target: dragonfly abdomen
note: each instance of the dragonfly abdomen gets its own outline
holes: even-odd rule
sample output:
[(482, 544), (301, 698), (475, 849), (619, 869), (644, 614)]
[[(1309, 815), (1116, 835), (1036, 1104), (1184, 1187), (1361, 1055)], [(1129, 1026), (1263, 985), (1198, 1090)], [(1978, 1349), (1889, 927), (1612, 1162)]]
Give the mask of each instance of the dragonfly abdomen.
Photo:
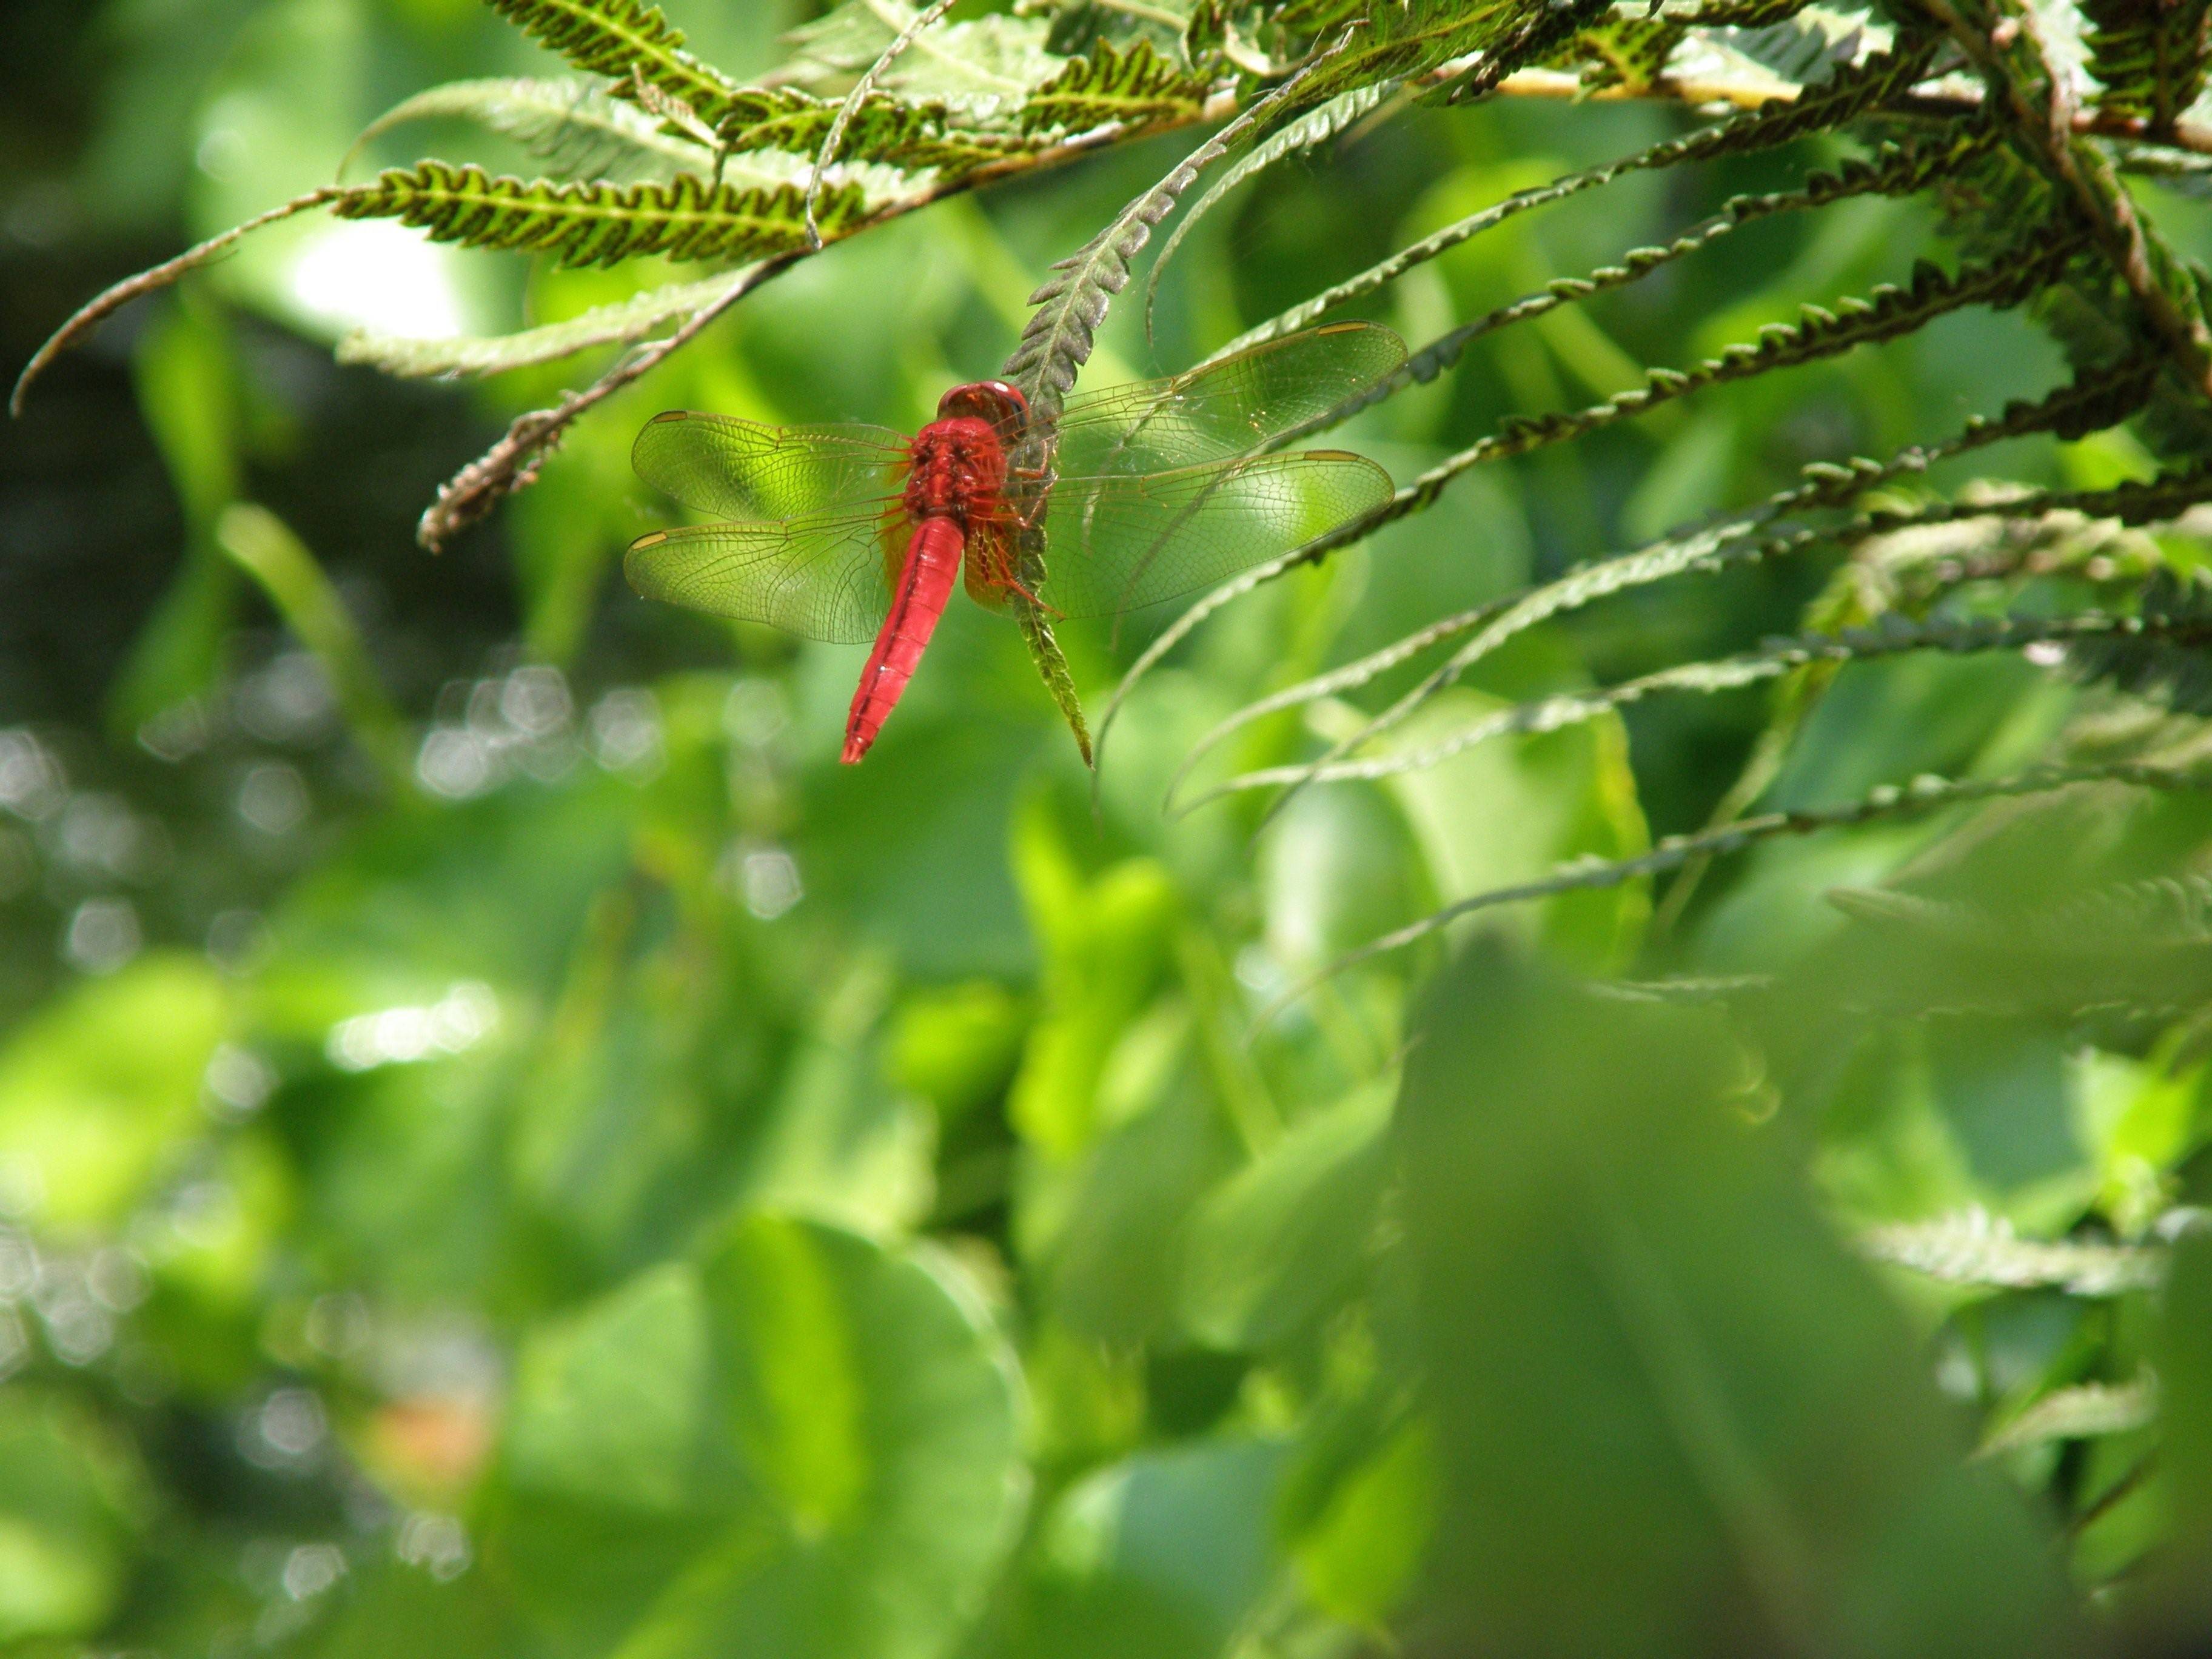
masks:
[(906, 687), (948, 602), (957, 577), (965, 540), (959, 521), (949, 516), (932, 515), (921, 519), (915, 528), (892, 605), (864, 669), (850, 710), (842, 761), (852, 764), (862, 759)]

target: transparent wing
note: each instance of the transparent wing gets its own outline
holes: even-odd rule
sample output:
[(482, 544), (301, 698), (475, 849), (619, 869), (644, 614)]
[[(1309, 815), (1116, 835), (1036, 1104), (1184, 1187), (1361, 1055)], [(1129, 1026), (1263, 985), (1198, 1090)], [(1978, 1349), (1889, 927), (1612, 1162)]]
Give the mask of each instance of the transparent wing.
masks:
[(860, 642), (874, 638), (888, 611), (890, 598), (884, 538), (897, 528), (896, 501), (769, 522), (711, 525), (653, 532), (632, 543), (625, 559), (625, 574), (639, 594), (719, 616), (767, 623), (809, 638), (834, 642)]
[(1127, 385), (1070, 397), (1061, 415), (1056, 468), (1064, 477), (1171, 471), (1263, 448), (1380, 381), (1406, 362), (1405, 344), (1392, 331), (1376, 325), (1351, 320), (1310, 329), (1253, 348), (1208, 368), (1166, 380)]
[(1364, 457), (1340, 451), (1312, 451), (1265, 455), (1146, 476), (1060, 480), (1047, 513), (1043, 602), (1063, 615), (1107, 616), (1197, 592), (1383, 505), (1394, 493), (1389, 473)]
[(670, 411), (654, 416), (641, 431), (632, 448), (633, 467), (642, 479), (696, 511), (732, 520), (781, 519), (897, 495), (908, 462), (906, 440), (888, 428), (860, 424), (777, 427), (729, 416), (690, 411)]

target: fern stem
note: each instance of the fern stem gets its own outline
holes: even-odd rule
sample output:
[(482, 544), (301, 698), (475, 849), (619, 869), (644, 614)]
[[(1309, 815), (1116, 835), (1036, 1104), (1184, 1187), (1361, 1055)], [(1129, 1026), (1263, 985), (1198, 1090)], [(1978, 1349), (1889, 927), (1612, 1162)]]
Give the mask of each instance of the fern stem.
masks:
[(957, 0), (933, 0), (913, 17), (862, 74), (841, 105), (816, 155), (804, 198), (803, 216), (808, 247), (817, 252), (823, 245), (815, 211), (827, 170), (837, 156), (851, 119), (872, 91), (878, 78), (914, 42), (922, 31), (943, 17)]
[[(1625, 585), (1640, 585), (1699, 564), (1694, 552), (1677, 556), (1674, 550), (1722, 532), (1707, 567), (1764, 559), (1827, 539), (1873, 533), (1876, 520), (1868, 515), (1844, 526), (1725, 550), (1761, 526), (1795, 514), (1847, 505), (1869, 489), (1896, 478), (1923, 473), (1936, 463), (2006, 439), (2043, 432), (2075, 435), (2124, 420), (2148, 396), (2151, 368), (2142, 360), (2129, 360), (2101, 370), (2089, 371), (2033, 403), (2015, 402), (1994, 418), (1975, 416), (1948, 440), (1900, 450), (1883, 463), (1856, 459), (1847, 465), (1816, 462), (1803, 468), (1799, 483), (1715, 525), (1682, 526), (1623, 559), (1634, 561)], [(1276, 692), (1228, 716), (1200, 738), (1169, 786), (1169, 803), (1198, 760), (1240, 726), (1288, 707), (1363, 684), (1442, 641), (1480, 627), (1540, 590), (1526, 588), (1428, 625), (1352, 663)], [(1285, 555), (1198, 600), (1146, 649), (1117, 686), (1101, 722), (1100, 738), (1139, 679), (1206, 617), (1234, 598), (1364, 535), (1370, 526), (1355, 524)], [(1595, 574), (1622, 561), (1605, 561), (1570, 572), (1553, 585), (1577, 588), (1576, 605), (1618, 588)], [(1393, 514), (1419, 487), (1407, 486), (1383, 511)]]
[(2098, 639), (2154, 639), (2198, 645), (2212, 642), (2212, 620), (2188, 617), (2164, 618), (2094, 612), (2072, 616), (1931, 623), (1848, 630), (1838, 635), (1804, 635), (1725, 659), (1678, 664), (1595, 692), (1556, 694), (1498, 710), (1428, 745), (1401, 753), (1310, 768), (1294, 765), (1258, 769), (1227, 779), (1179, 809), (1178, 817), (1230, 794), (1297, 782), (1372, 781), (1432, 767), (1497, 736), (1544, 733), (1587, 721), (1660, 693), (1685, 690), (1702, 694), (1747, 688), (1814, 664), (1838, 665), (1929, 649), (1962, 654)]
[(2077, 137), (2075, 100), (2069, 80), (2051, 63), (2035, 14), (2024, 0), (1913, 0), (1929, 17), (1945, 29), (1985, 78), (1992, 104), (2008, 114), (2008, 130), (2022, 149), (2068, 195), (2100, 247), (2193, 387), (2212, 394), (2212, 338), (2192, 277), (2142, 221), (2106, 157)]
[(1906, 57), (1893, 55), (1843, 74), (1805, 96), (1752, 111), (1682, 137), (1664, 140), (1632, 155), (1516, 192), (1394, 253), (1380, 262), (1239, 335), (1206, 359), (1209, 364), (1305, 326), (1337, 306), (1379, 289), (1411, 270), (1526, 211), (1555, 203), (1633, 173), (1724, 155), (1753, 153), (1791, 142), (1817, 126), (1842, 120), (1906, 85), (1924, 64), (1924, 53)]
[(1322, 984), (1353, 967), (1430, 938), (1462, 917), (1489, 908), (1578, 890), (1607, 888), (1676, 867), (1693, 856), (1735, 852), (1761, 841), (1899, 818), (1990, 800), (2045, 793), (2081, 785), (2107, 783), (2156, 790), (2212, 790), (2212, 768), (2124, 762), (2087, 766), (2040, 766), (2000, 779), (1957, 780), (1928, 776), (1904, 786), (1881, 786), (1859, 800), (1835, 807), (1776, 812), (1743, 820), (1723, 830), (1664, 838), (1647, 854), (1622, 860), (1576, 860), (1537, 880), (1480, 892), (1370, 941), (1294, 983), (1255, 1016), (1255, 1030)]
[[(1701, 388), (1749, 377), (1772, 368), (1796, 366), (1915, 331), (1935, 317), (1974, 302), (2001, 307), (2016, 304), (2062, 271), (2078, 250), (2078, 242), (2061, 239), (2030, 254), (2022, 250), (1947, 275), (1926, 264), (1916, 271), (1911, 288), (1877, 289), (1875, 299), (1832, 313), (1808, 307), (1799, 326), (1766, 331), (1757, 346), (1735, 346), (1689, 371), (1651, 370), (1645, 383), (1576, 414), (1509, 419), (1499, 430), (1426, 471), (1382, 511), (1394, 517), (1429, 505), (1454, 477), (1477, 465), (1586, 434)], [(1499, 645), (1565, 606), (1636, 579), (1638, 564), (1622, 561), (1595, 568), (1583, 580), (1540, 590), (1499, 617), (1404, 696), (1341, 740), (1313, 765), (1331, 763), (1400, 723)], [(1717, 530), (1671, 550), (1663, 568), (1672, 570), (1711, 557), (1736, 532)], [(1293, 782), (1271, 804), (1267, 817), (1279, 811), (1303, 786)]]
[(191, 248), (171, 259), (112, 285), (73, 314), (39, 349), (19, 375), (9, 400), (10, 415), (21, 416), (30, 386), (60, 354), (74, 346), (103, 320), (137, 297), (170, 284), (191, 270), (209, 262), (255, 230), (337, 199), (347, 192), (339, 186), (325, 186), (292, 199)]

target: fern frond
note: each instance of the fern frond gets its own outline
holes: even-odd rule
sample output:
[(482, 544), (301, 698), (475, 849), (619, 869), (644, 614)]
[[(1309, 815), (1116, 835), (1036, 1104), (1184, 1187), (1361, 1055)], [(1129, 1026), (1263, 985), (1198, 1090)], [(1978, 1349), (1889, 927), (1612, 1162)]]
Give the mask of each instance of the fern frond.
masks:
[(638, 0), (488, 0), (495, 11), (581, 70), (609, 77), (611, 91), (619, 97), (633, 76), (683, 101), (709, 125), (717, 125), (737, 86), (726, 76), (683, 51), (684, 35), (667, 22), (659, 8)]
[(2069, 652), (2070, 666), (2085, 683), (2110, 684), (2133, 696), (2156, 699), (2180, 712), (2199, 714), (2212, 713), (2212, 655), (2203, 648), (2212, 631), (2212, 586), (2198, 576), (2179, 576), (2168, 567), (2156, 571), (2141, 595), (2139, 622), (2146, 626), (2136, 635), (2081, 643)]
[(1556, 694), (1495, 711), (1430, 744), (1383, 756), (1316, 767), (1287, 766), (1255, 770), (1227, 779), (1181, 809), (1187, 813), (1231, 793), (1289, 784), (1366, 781), (1427, 769), (1498, 736), (1547, 732), (1581, 724), (1662, 693), (1685, 692), (1705, 695), (1749, 687), (1815, 664), (1842, 664), (1924, 651), (1965, 654), (2082, 642), (2212, 643), (2212, 617), (2166, 619), (2097, 612), (2063, 617), (1936, 618), (1918, 621), (1889, 611), (1876, 626), (1774, 640), (1757, 650), (1714, 660), (1678, 664), (1598, 691)]
[(2163, 1249), (2115, 1243), (2021, 1239), (2007, 1221), (1975, 1208), (1929, 1221), (1878, 1227), (1859, 1236), (1858, 1248), (1873, 1259), (1904, 1267), (1948, 1283), (1996, 1289), (2051, 1288), (2085, 1297), (2109, 1297), (2155, 1286), (2164, 1275), (2166, 1256)]
[[(1807, 210), (1866, 194), (1906, 195), (1997, 142), (1996, 130), (1975, 123), (1929, 142), (1905, 145), (1885, 143), (1870, 158), (1849, 158), (1834, 173), (1814, 173), (1798, 191), (1733, 197), (1713, 216), (1662, 246), (1630, 250), (1617, 264), (1599, 268), (1582, 276), (1556, 279), (1536, 293), (1521, 297), (1450, 331), (1409, 356), (1398, 370), (1293, 434), (1301, 438), (1334, 425), (1413, 384), (1426, 384), (1458, 362), (1469, 344), (1487, 334), (1639, 280), (1662, 267), (1711, 245), (1747, 223), (1788, 213)], [(1244, 338), (1267, 333), (1302, 311), (1303, 307), (1250, 331)]]
[(362, 130), (339, 169), (341, 177), (363, 149), (379, 136), (408, 122), (441, 118), (468, 119), (521, 144), (556, 177), (586, 175), (622, 183), (640, 177), (664, 177), (679, 171), (705, 172), (714, 158), (702, 146), (664, 131), (659, 121), (586, 82), (515, 78), (493, 78), (453, 82), (428, 89), (398, 104)]
[(1024, 133), (1077, 132), (1113, 124), (1137, 130), (1159, 122), (1189, 118), (1205, 106), (1211, 88), (1158, 52), (1142, 37), (1124, 46), (1101, 37), (1089, 57), (1073, 59), (1051, 80), (1027, 93), (1018, 119)]
[(1655, 980), (1606, 980), (1586, 981), (1578, 988), (1587, 994), (1608, 1000), (1648, 1004), (1698, 1006), (1758, 996), (1771, 990), (1777, 982), (1772, 975), (1762, 974), (1703, 976), (1674, 976)]
[(2182, 113), (2196, 101), (2206, 84), (2207, 21), (2212, 18), (2212, 0), (2081, 0), (2088, 68), (2102, 86), (2096, 106), (2106, 113), (2137, 125), (2153, 137), (2170, 135)]
[(1832, 888), (1826, 896), (1831, 903), (1848, 915), (1894, 925), (1946, 945), (2015, 950), (2025, 947), (2087, 956), (2197, 949), (2212, 944), (2212, 876), (2182, 874), (2100, 886), (2051, 905), (1996, 912), (1980, 904), (1937, 899), (1889, 889)]
[(1608, 888), (1679, 867), (1693, 860), (1737, 852), (1768, 839), (1915, 817), (1969, 804), (2050, 793), (2085, 785), (2112, 784), (2161, 791), (2212, 790), (2212, 769), (2125, 762), (2096, 765), (2040, 766), (2002, 778), (1960, 780), (1924, 775), (1906, 785), (1878, 787), (1857, 801), (1834, 807), (1776, 812), (1744, 819), (1715, 830), (1664, 838), (1644, 854), (1626, 860), (1582, 860), (1561, 866), (1546, 878), (1471, 895), (1359, 947), (1295, 983), (1255, 1018), (1261, 1025), (1332, 977), (1374, 957), (1408, 947), (1440, 933), (1465, 916), (1503, 905), (1533, 901), (1571, 891)]
[(10, 415), (20, 416), (31, 386), (57, 357), (84, 339), (98, 324), (135, 299), (172, 284), (190, 271), (216, 258), (252, 232), (310, 210), (331, 204), (347, 193), (342, 186), (327, 186), (292, 199), (191, 248), (171, 259), (112, 285), (75, 313), (40, 347), (18, 376), (9, 400)]
[(1586, 92), (1617, 87), (1633, 95), (1649, 92), (1664, 77), (1669, 59), (1688, 33), (1687, 23), (1665, 15), (1625, 14), (1616, 11), (1577, 33), (1546, 61), (1546, 66), (1576, 71)]
[[(910, 103), (886, 94), (864, 99), (848, 126), (841, 154), (856, 160), (912, 170), (935, 168), (955, 177), (986, 162), (1035, 148), (1012, 135), (957, 125), (943, 103)], [(825, 141), (841, 106), (791, 87), (746, 88), (733, 96), (721, 131), (733, 154), (765, 149), (811, 157)]]
[[(1486, 95), (1514, 71), (1538, 63), (1579, 30), (1595, 25), (1609, 9), (1606, 0), (1557, 0), (1557, 3), (1508, 4), (1467, 9), (1449, 6), (1426, 18), (1417, 18), (1403, 34), (1381, 40), (1364, 59), (1355, 59), (1339, 73), (1343, 84), (1385, 78), (1408, 80), (1475, 53), (1468, 67), (1435, 92), (1440, 102), (1457, 103)], [(1389, 9), (1377, 9), (1370, 17), (1378, 22), (1390, 15)], [(1317, 90), (1325, 95), (1336, 88), (1326, 84)]]
[(2107, 155), (2073, 128), (2073, 90), (2053, 64), (2039, 18), (2027, 0), (1911, 0), (1913, 5), (1948, 33), (1987, 82), (1990, 101), (2002, 110), (2014, 141), (2087, 228), (2112, 270), (2155, 335), (2163, 341), (2180, 374), (2197, 393), (2212, 392), (2212, 337), (2196, 277), (2148, 225), (2126, 194)]
[(862, 105), (869, 100), (880, 76), (912, 46), (915, 40), (949, 10), (956, 0), (927, 0), (870, 64), (842, 100), (813, 161), (801, 204), (808, 246), (817, 250), (823, 244), (817, 212), (828, 168), (839, 158), (848, 127)]
[(1701, 50), (1710, 52), (1723, 63), (1746, 63), (1800, 88), (1818, 84), (1869, 52), (1887, 52), (1894, 41), (1894, 31), (1865, 13), (1843, 13), (1818, 3), (1792, 9), (1787, 15), (1741, 24), (1723, 33), (1710, 27), (1699, 27), (1675, 64), (1675, 75), (1686, 79), (1702, 75), (1696, 54)]
[(734, 279), (730, 274), (696, 282), (667, 284), (623, 301), (593, 308), (573, 319), (502, 336), (416, 338), (356, 330), (342, 339), (334, 353), (340, 364), (366, 363), (403, 379), (491, 374), (566, 357), (596, 346), (637, 341), (666, 321), (694, 313), (719, 296)]
[[(659, 253), (676, 259), (758, 258), (793, 251), (806, 243), (802, 193), (788, 184), (769, 190), (709, 185), (686, 173), (665, 185), (644, 182), (622, 187), (586, 183), (555, 184), (489, 175), (478, 167), (428, 161), (410, 168), (387, 170), (374, 183), (346, 190), (331, 204), (333, 211), (347, 218), (388, 217), (427, 230), (433, 240), (478, 247), (549, 253), (569, 265), (610, 264), (635, 254)], [(846, 185), (826, 193), (819, 217), (835, 234), (866, 217), (866, 201), (857, 187)]]
[[(978, 116), (996, 116), (1016, 107), (1028, 90), (1056, 73), (1065, 60), (1049, 44), (1052, 24), (1043, 18), (996, 12), (930, 30), (879, 79), (884, 89), (913, 99), (939, 99)], [(908, 0), (848, 0), (823, 15), (782, 34), (794, 55), (772, 78), (779, 84), (802, 85), (818, 94), (850, 87), (852, 76), (864, 73), (913, 19), (918, 9)]]
[(1307, 326), (1330, 310), (1382, 287), (1400, 276), (1517, 216), (1643, 171), (1771, 149), (1862, 113), (1871, 106), (1897, 95), (1923, 76), (1928, 53), (1919, 50), (1871, 60), (1792, 103), (1776, 103), (1654, 145), (1627, 157), (1525, 189), (1443, 228), (1237, 337), (1207, 358), (1210, 363)]
[[(1996, 417), (1972, 416), (1954, 436), (1936, 444), (1908, 447), (1882, 463), (1858, 457), (1845, 464), (1815, 462), (1802, 468), (1800, 483), (1721, 522), (1678, 530), (1632, 554), (1579, 568), (1542, 588), (1526, 590), (1440, 620), (1362, 659), (1265, 697), (1228, 716), (1198, 740), (1170, 787), (1171, 795), (1200, 757), (1242, 726), (1293, 705), (1357, 688), (1446, 639), (1486, 625), (1523, 604), (1534, 606), (1514, 629), (1626, 587), (1656, 582), (1686, 570), (1763, 561), (1825, 542), (1848, 544), (1850, 537), (1875, 534), (1881, 521), (1868, 514), (1850, 526), (1757, 542), (1745, 540), (1760, 527), (1784, 517), (1847, 504), (1870, 489), (2004, 439), (2045, 432), (2071, 439), (2114, 424), (2142, 404), (2154, 371), (2148, 361), (2134, 360), (2084, 374), (2033, 403), (2014, 401)], [(1334, 534), (1255, 568), (1191, 605), (1138, 656), (1112, 696), (1099, 727), (1101, 744), (1118, 709), (1144, 675), (1216, 610), (1247, 592), (1343, 544)], [(1432, 479), (1425, 475), (1400, 491), (1390, 505), (1389, 516), (1419, 509)]]
[[(1148, 241), (1153, 229), (1202, 171), (1295, 93), (1323, 60), (1319, 58), (1246, 109), (1192, 152), (1158, 183), (1135, 198), (1090, 242), (1051, 268), (1056, 274), (1032, 293), (1028, 302), (1036, 307), (1001, 372), (1024, 392), (1036, 422), (1037, 442), (1047, 446), (1062, 399), (1092, 350), (1096, 331), (1115, 295), (1128, 283), (1131, 261)], [(1027, 458), (1042, 465), (1049, 456)]]
[(2148, 1426), (2156, 1419), (2158, 1404), (2154, 1382), (2147, 1376), (2134, 1382), (2116, 1384), (2093, 1382), (2060, 1389), (2044, 1395), (1989, 1433), (1976, 1450), (1978, 1456), (1992, 1456), (2057, 1440), (2072, 1440), (2126, 1433)]
[(1761, 29), (1787, 21), (1810, 8), (1811, 0), (1692, 0), (1686, 5), (1670, 3), (1658, 8), (1663, 13), (1677, 16), (1686, 23), (1701, 28)]
[(1371, 113), (1400, 90), (1396, 82), (1382, 82), (1344, 93), (1280, 127), (1226, 169), (1185, 214), (1156, 257), (1147, 274), (1146, 296), (1146, 332), (1150, 335), (1156, 294), (1164, 273), (1185, 238), (1224, 197), (1243, 181), (1287, 156), (1322, 144)]
[(1054, 635), (1049, 617), (1024, 596), (1017, 595), (1012, 608), (1034, 663), (1039, 670), (1047, 690), (1068, 726), (1085, 766), (1093, 764), (1093, 743), (1085, 720), (1080, 702), (1066, 659)]
[[(1948, 274), (1923, 260), (1905, 288), (1885, 284), (1863, 300), (1843, 301), (1832, 311), (1808, 306), (1797, 325), (1771, 325), (1756, 343), (1738, 344), (1686, 371), (1652, 369), (1644, 384), (1574, 413), (1509, 417), (1498, 431), (1431, 469), (1405, 492), (1408, 512), (1427, 503), (1458, 473), (1483, 462), (1578, 437), (1705, 387), (1822, 359), (1916, 331), (1935, 318), (1968, 304), (2015, 305), (2053, 279), (2078, 252), (2078, 239), (2052, 239), (2038, 251)], [(1652, 580), (1711, 559), (1741, 531), (1719, 527), (1685, 539), (1664, 550), (1595, 566), (1578, 581), (1571, 579), (1538, 592), (1500, 616), (1412, 690), (1333, 747), (1314, 767), (1329, 764), (1409, 716), (1506, 639), (1564, 607), (1633, 581)], [(1294, 782), (1270, 809), (1276, 811), (1303, 785)]]
[(1962, 268), (1954, 275), (1924, 260), (1917, 264), (1906, 286), (1882, 284), (1864, 299), (1845, 299), (1832, 310), (1808, 305), (1795, 325), (1769, 325), (1757, 341), (1736, 344), (1688, 370), (1649, 370), (1645, 384), (1582, 411), (1506, 419), (1480, 459), (1512, 453), (1582, 434), (1705, 387), (1803, 364), (1911, 333), (1948, 312), (1978, 304), (2002, 311), (2019, 304), (2058, 277), (2081, 249), (2081, 239), (2058, 235), (2013, 259)]

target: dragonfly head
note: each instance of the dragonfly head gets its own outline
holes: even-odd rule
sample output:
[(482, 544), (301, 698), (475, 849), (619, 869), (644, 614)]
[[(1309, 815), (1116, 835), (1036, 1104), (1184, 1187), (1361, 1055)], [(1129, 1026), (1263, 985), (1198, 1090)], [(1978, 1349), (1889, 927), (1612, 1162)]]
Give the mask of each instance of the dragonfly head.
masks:
[(942, 396), (938, 410), (939, 420), (965, 417), (981, 419), (991, 424), (1006, 441), (1019, 433), (1026, 422), (1028, 410), (1026, 399), (1019, 390), (1006, 381), (988, 380), (953, 386)]

